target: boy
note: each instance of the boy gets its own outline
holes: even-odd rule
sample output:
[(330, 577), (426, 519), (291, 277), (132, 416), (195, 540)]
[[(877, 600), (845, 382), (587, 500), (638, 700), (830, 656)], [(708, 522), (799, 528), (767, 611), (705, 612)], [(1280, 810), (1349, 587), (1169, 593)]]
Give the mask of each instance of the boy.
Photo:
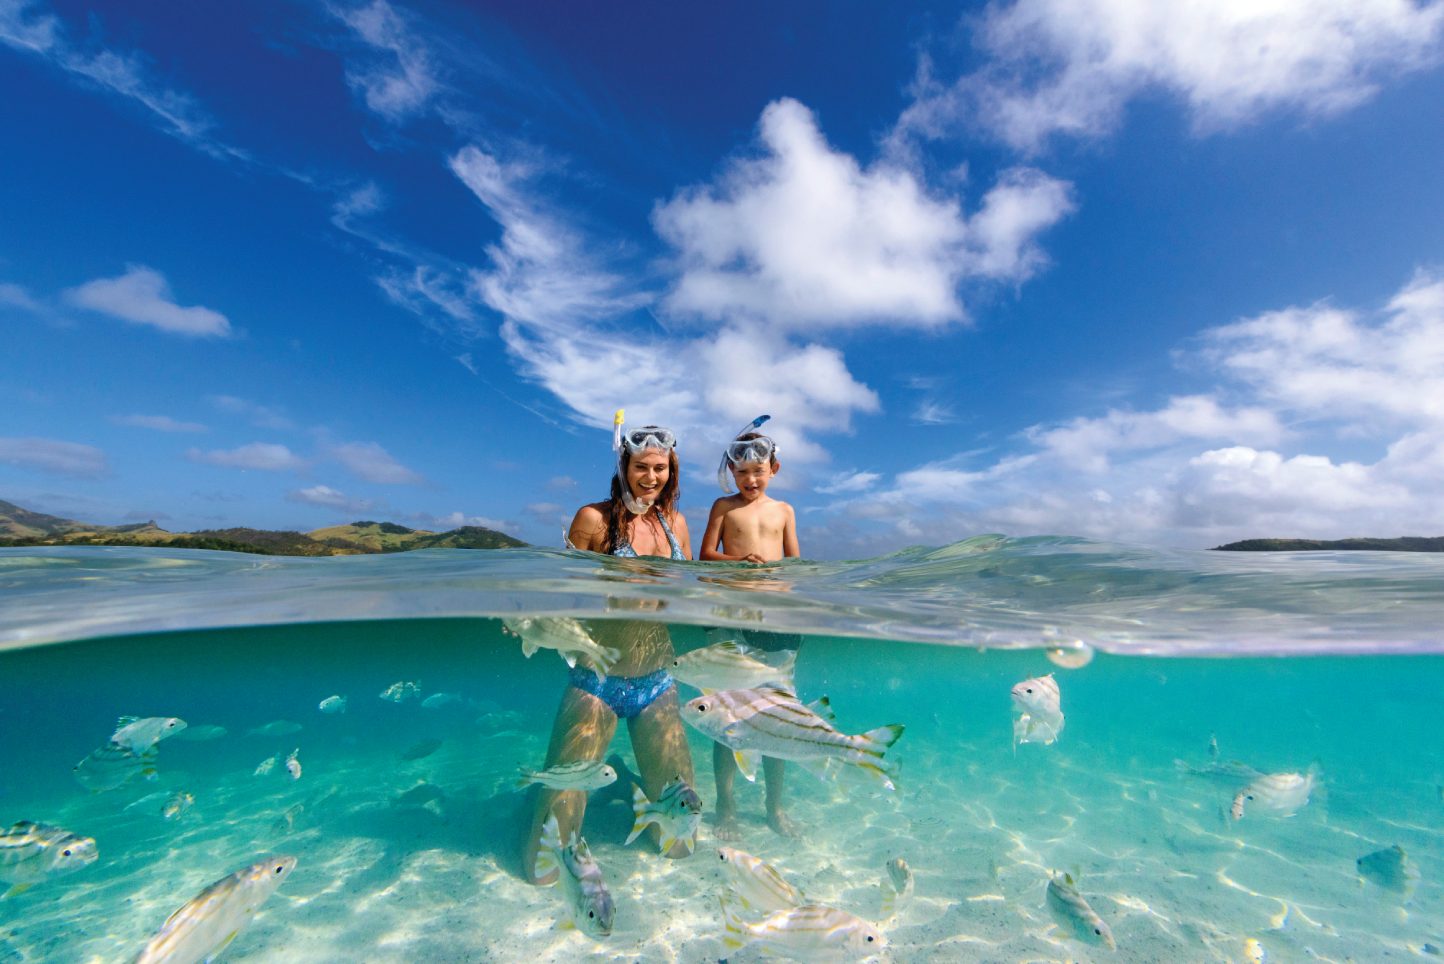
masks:
[[(767, 487), (780, 468), (773, 439), (755, 432), (744, 432), (728, 445), (719, 479), (725, 490), (728, 471), (740, 491), (716, 500), (711, 510), (700, 551), (701, 560), (764, 563), (800, 555), (793, 507), (767, 496)], [(738, 768), (730, 748), (714, 743), (714, 770), (717, 792), (717, 838), (727, 840), (739, 837), (733, 787)], [(783, 836), (797, 836), (797, 831), (782, 809), (784, 761), (764, 756), (763, 765), (766, 787), (766, 810), (769, 827)], [(800, 646), (800, 636), (768, 633), (725, 631), (725, 635), (767, 651)]]

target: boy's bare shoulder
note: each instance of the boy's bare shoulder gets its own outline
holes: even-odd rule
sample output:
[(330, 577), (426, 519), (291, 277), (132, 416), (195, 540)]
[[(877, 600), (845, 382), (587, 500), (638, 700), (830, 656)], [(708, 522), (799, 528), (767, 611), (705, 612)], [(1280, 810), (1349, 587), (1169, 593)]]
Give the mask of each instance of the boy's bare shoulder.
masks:
[(730, 511), (740, 506), (743, 503), (739, 494), (734, 494), (721, 497), (715, 500), (711, 510), (713, 513)]

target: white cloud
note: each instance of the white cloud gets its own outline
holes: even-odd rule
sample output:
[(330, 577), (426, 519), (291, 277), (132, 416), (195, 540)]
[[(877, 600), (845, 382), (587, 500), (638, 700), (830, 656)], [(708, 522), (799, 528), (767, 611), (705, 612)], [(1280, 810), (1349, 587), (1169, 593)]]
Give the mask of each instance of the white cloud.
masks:
[(292, 501), (341, 510), (349, 513), (370, 511), (376, 504), (369, 500), (350, 498), (340, 491), (325, 485), (317, 485), (289, 492), (287, 498)]
[(294, 423), (279, 408), (228, 395), (211, 395), (206, 397), (207, 401), (220, 411), (245, 417), (251, 424), (257, 427), (278, 430), (288, 430), (294, 428)]
[(170, 333), (193, 337), (227, 337), (232, 334), (230, 323), (224, 315), (204, 307), (181, 307), (175, 303), (167, 281), (160, 273), (147, 267), (131, 265), (123, 276), (93, 280), (66, 292), (65, 297), (72, 304), (138, 324), (148, 325)]
[(434, 530), (447, 530), (467, 526), (477, 526), (508, 533), (514, 532), (520, 527), (516, 522), (509, 520), (500, 520), (478, 515), (466, 515), (458, 510), (445, 515), (436, 515), (424, 513), (413, 514), (408, 518)]
[(1197, 3), (1161, 3), (1154, 0), (1016, 0), (990, 7), (977, 24), (977, 43), (987, 62), (981, 69), (951, 84), (936, 79), (931, 61), (924, 60), (917, 84), (917, 99), (898, 122), (897, 136), (940, 136), (959, 126), (981, 124), (1015, 147), (1035, 151), (1054, 133), (1095, 136), (1115, 128), (1128, 101), (1151, 90), (1163, 90), (1186, 103), (1196, 129), (1202, 133), (1248, 124), (1269, 111), (1292, 110), (1313, 117), (1342, 112), (1372, 97), (1385, 79), (1439, 62), (1444, 34), (1444, 3), (1407, 0), (1231, 0)]
[(545, 486), (549, 491), (556, 492), (569, 492), (573, 490), (579, 485), (576, 479), (566, 475), (555, 476), (548, 480)]
[(424, 477), (400, 463), (380, 445), (374, 442), (347, 442), (327, 445), (324, 450), (326, 456), (339, 462), (352, 473), (365, 481), (383, 484), (419, 484), (425, 481)]
[(43, 438), (27, 437), (0, 437), (0, 463), (51, 474), (87, 478), (99, 478), (109, 473), (107, 457), (101, 449), (89, 445)]
[(405, 20), (384, 0), (375, 0), (370, 5), (359, 7), (332, 7), (332, 12), (356, 33), (375, 53), (365, 65), (349, 64), (346, 75), (349, 83), (364, 99), (368, 108), (395, 124), (421, 112), (440, 88), (430, 53), (408, 30)]
[(21, 286), (13, 283), (0, 283), (0, 306), (8, 306), (31, 312), (38, 312), (41, 308), (40, 304)]
[(116, 424), (131, 427), (136, 427), (171, 433), (196, 433), (208, 431), (207, 427), (200, 423), (181, 421), (165, 415), (134, 415), (111, 416), (109, 420)]
[(871, 488), (881, 477), (879, 473), (855, 470), (834, 474), (830, 479), (815, 486), (816, 491), (826, 494), (839, 494), (863, 492)]
[(833, 149), (824, 139), (810, 110), (793, 99), (770, 103), (760, 121), (763, 155), (738, 161), (715, 184), (682, 192), (653, 212), (655, 230), (677, 249), (681, 275), (664, 302), (670, 312), (716, 320), (740, 316), (798, 329), (883, 324), (934, 327), (966, 317), (957, 288), (967, 278), (1024, 280), (1044, 262), (1034, 238), (1073, 209), (1068, 185), (1033, 170), (1010, 170), (984, 198), (979, 212), (970, 220), (955, 199), (932, 196), (908, 168), (884, 162), (865, 170), (853, 157)]
[(935, 401), (925, 400), (917, 406), (912, 416), (912, 420), (918, 423), (928, 425), (938, 425), (951, 423), (957, 420), (955, 413), (950, 407)]
[(287, 471), (300, 469), (307, 463), (284, 445), (272, 443), (251, 443), (229, 450), (216, 450), (204, 451), (197, 449), (189, 449), (186, 456), (193, 461), (224, 467), (270, 471)]

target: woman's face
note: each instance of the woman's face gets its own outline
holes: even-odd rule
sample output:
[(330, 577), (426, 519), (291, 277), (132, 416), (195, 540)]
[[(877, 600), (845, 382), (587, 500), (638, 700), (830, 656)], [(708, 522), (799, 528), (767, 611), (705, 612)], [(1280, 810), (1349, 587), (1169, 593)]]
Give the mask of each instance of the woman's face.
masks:
[(670, 476), (670, 460), (667, 452), (656, 449), (648, 449), (630, 458), (626, 473), (629, 487), (634, 498), (650, 503), (657, 500)]

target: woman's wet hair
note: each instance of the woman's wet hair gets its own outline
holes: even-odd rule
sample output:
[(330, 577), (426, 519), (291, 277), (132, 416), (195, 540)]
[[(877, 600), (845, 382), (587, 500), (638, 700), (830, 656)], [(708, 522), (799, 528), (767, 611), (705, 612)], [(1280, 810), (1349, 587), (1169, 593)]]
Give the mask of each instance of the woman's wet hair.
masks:
[[(632, 516), (622, 497), (624, 483), (622, 480), (627, 474), (632, 456), (624, 447), (620, 455), (621, 477), (615, 473), (611, 480), (610, 494), (607, 516), (607, 536), (604, 552), (611, 553), (625, 539), (626, 523)], [(667, 453), (669, 465), (669, 476), (653, 506), (659, 514), (674, 514), (680, 491), (680, 465), (675, 449), (669, 449)]]

